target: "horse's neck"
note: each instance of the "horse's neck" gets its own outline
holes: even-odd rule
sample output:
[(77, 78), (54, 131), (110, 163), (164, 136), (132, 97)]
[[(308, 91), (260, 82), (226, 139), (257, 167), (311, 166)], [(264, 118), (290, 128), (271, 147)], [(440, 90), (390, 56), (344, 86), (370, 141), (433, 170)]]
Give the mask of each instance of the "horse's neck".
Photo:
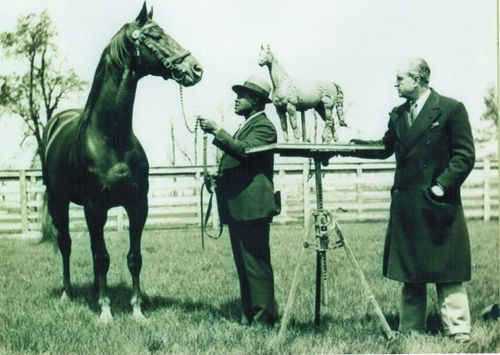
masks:
[(113, 141), (117, 141), (125, 139), (129, 139), (132, 133), (132, 115), (138, 79), (133, 71), (126, 69), (124, 70), (112, 69), (106, 71), (102, 80), (101, 86), (90, 116), (91, 125), (103, 135), (113, 139)]
[(268, 64), (268, 67), (270, 74), (271, 79), (274, 89), (276, 89), (285, 85), (288, 85), (292, 83), (292, 81), (284, 69), (276, 59), (272, 59), (274, 60), (272, 62)]

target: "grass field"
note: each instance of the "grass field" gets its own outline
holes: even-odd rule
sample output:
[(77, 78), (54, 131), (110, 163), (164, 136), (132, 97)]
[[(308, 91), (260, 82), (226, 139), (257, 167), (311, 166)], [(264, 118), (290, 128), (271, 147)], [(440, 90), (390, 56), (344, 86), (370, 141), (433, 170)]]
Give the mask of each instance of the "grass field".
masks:
[[(330, 251), (328, 255), (328, 306), (322, 308), (322, 327), (317, 331), (313, 324), (314, 310), (315, 254), (311, 251), (306, 259), (285, 340), (281, 345), (274, 342), (280, 326), (273, 328), (240, 326), (237, 321), (239, 314), (239, 295), (237, 280), (227, 235), (218, 240), (207, 240), (204, 252), (201, 248), (198, 230), (148, 231), (143, 236), (143, 252), (142, 287), (146, 297), (143, 309), (150, 321), (144, 324), (133, 321), (129, 304), (131, 279), (126, 263), (128, 240), (125, 234), (108, 233), (106, 237), (111, 263), (108, 279), (114, 320), (112, 324), (102, 325), (97, 322), (99, 311), (91, 291), (93, 273), (88, 236), (84, 233), (73, 234), (72, 277), (75, 294), (70, 302), (60, 302), (62, 284), (60, 254), (54, 252), (51, 245), (18, 240), (0, 239), (0, 353), (12, 354), (41, 353), (68, 354), (231, 353), (415, 353), (500, 352), (498, 323), (482, 320), (480, 313), (483, 308), (499, 299), (498, 223), (469, 222), (473, 257), (473, 280), (468, 284), (473, 326), (473, 342), (460, 346), (440, 334), (440, 325), (437, 314), (435, 289), (429, 285), (429, 333), (401, 336), (389, 343), (383, 337), (376, 317), (343, 250)], [(400, 284), (381, 277), (381, 266), (385, 223), (342, 224), (344, 233), (391, 327), (396, 330)], [(300, 226), (272, 227), (272, 255), (276, 281), (276, 296), (282, 313), (287, 298), (297, 257), (302, 246), (303, 234)]]

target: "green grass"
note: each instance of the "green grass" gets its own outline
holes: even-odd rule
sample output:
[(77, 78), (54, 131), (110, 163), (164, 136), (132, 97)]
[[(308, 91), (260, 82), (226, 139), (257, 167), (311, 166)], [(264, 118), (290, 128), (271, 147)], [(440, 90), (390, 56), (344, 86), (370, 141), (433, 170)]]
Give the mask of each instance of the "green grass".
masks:
[[(434, 287), (429, 286), (429, 334), (402, 336), (388, 343), (383, 337), (376, 317), (343, 250), (338, 249), (328, 252), (328, 306), (322, 308), (322, 327), (317, 331), (313, 324), (314, 310), (315, 253), (308, 250), (284, 344), (273, 342), (280, 328), (244, 327), (237, 323), (239, 312), (239, 291), (227, 234), (219, 240), (206, 240), (206, 250), (201, 250), (198, 229), (167, 231), (147, 231), (143, 237), (143, 264), (141, 284), (146, 297), (143, 309), (150, 322), (143, 324), (133, 321), (129, 304), (131, 279), (126, 263), (128, 240), (125, 234), (108, 233), (106, 239), (111, 258), (111, 265), (108, 277), (114, 322), (104, 326), (97, 322), (99, 311), (91, 287), (93, 275), (89, 242), (86, 232), (73, 235), (73, 249), (71, 261), (74, 298), (68, 302), (61, 302), (61, 265), (59, 252), (54, 253), (51, 245), (15, 240), (0, 239), (0, 353), (17, 354), (34, 353), (75, 354), (224, 353), (414, 353), (500, 352), (498, 323), (481, 320), (481, 309), (498, 300), (498, 226), (496, 222), (469, 222), (473, 256), (473, 280), (468, 284), (473, 326), (473, 342), (459, 346), (441, 334)], [(401, 284), (381, 277), (381, 268), (385, 223), (342, 224), (344, 233), (391, 327), (397, 329), (397, 312)], [(273, 226), (271, 231), (273, 264), (276, 281), (276, 296), (282, 313), (288, 295), (297, 258), (303, 242), (303, 233), (300, 226), (281, 227)]]

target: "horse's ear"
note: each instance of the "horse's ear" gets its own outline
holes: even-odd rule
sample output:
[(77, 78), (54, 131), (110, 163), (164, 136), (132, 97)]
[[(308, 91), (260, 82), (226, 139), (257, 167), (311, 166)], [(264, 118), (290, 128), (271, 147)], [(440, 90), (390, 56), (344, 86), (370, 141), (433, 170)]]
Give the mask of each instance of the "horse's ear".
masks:
[(140, 26), (144, 25), (148, 19), (148, 15), (147, 10), (146, 3), (144, 2), (143, 6), (139, 14), (136, 19), (139, 25)]
[(264, 45), (262, 43), (261, 45), (261, 49), (264, 49)]
[(271, 45), (267, 44), (266, 45), (267, 50), (270, 50), (270, 46)]
[(148, 14), (148, 18), (151, 19), (152, 19), (153, 15), (153, 8), (151, 5), (150, 12)]

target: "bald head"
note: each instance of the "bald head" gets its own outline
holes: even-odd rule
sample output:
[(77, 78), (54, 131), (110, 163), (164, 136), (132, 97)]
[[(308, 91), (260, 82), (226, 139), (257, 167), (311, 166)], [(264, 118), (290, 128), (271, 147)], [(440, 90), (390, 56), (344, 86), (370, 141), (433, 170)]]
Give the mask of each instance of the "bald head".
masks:
[(400, 96), (411, 100), (415, 100), (419, 97), (421, 93), (427, 90), (429, 86), (430, 74), (430, 69), (426, 61), (420, 57), (415, 59), (407, 60), (400, 65), (397, 74), (397, 82), (395, 86), (398, 88), (398, 92)]

